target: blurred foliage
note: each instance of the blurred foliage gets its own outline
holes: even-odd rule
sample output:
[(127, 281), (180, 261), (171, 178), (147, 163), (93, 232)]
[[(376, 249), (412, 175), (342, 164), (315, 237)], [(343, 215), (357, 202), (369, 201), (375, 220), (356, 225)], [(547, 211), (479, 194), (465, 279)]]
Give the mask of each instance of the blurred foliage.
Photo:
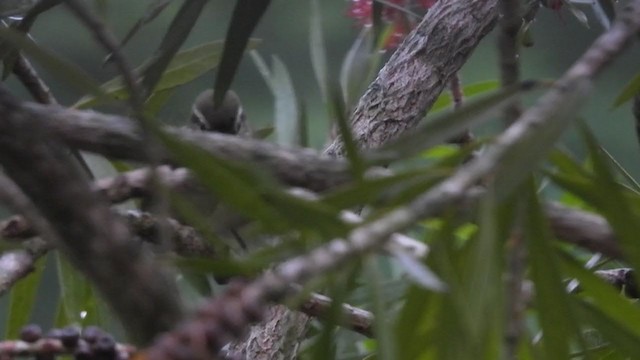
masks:
[[(209, 219), (188, 196), (169, 196), (180, 219), (198, 229), (224, 255), (217, 259), (178, 259), (172, 262), (187, 275), (202, 275), (214, 293), (221, 288), (208, 276), (223, 269), (225, 276), (255, 274), (273, 264), (348, 235), (356, 225), (339, 217), (342, 211), (361, 207), (365, 224), (403, 206), (454, 173), (478, 147), (489, 144), (501, 126), (494, 121), (507, 102), (521, 96), (527, 106), (537, 100), (545, 81), (529, 82), (499, 89), (493, 36), (489, 36), (461, 72), (464, 107), (451, 112), (452, 95), (443, 93), (418, 129), (376, 151), (361, 154), (349, 132), (348, 114), (391, 50), (382, 51), (397, 34), (394, 23), (371, 21), (372, 28), (353, 26), (345, 15), (346, 1), (273, 2), (229, 1), (126, 1), (96, 2), (98, 13), (122, 41), (124, 52), (143, 79), (147, 127), (184, 167), (190, 168), (207, 191), (203, 198), (241, 216), (249, 225), (241, 229), (242, 238), (251, 240), (248, 249), (240, 249), (221, 234), (207, 228)], [(637, 65), (638, 48), (624, 55), (601, 79), (587, 105), (583, 104), (588, 90), (580, 85), (555, 118), (584, 118), (577, 130), (569, 129), (556, 150), (553, 146), (566, 129), (562, 126), (546, 128), (512, 147), (496, 172), (500, 180), (488, 187), (478, 206), (463, 217), (452, 212), (414, 225), (409, 234), (431, 246), (429, 256), (421, 260), (405, 252), (354, 259), (341, 273), (324, 275), (318, 287), (338, 301), (325, 321), (315, 323), (301, 351), (303, 359), (494, 359), (504, 357), (510, 344), (521, 359), (570, 359), (640, 358), (639, 308), (583, 267), (584, 250), (556, 242), (543, 215), (543, 201), (566, 198), (605, 217), (614, 229), (631, 268), (640, 266), (635, 218), (640, 217), (639, 162), (628, 109), (623, 104), (638, 90)], [(234, 88), (241, 96), (252, 127), (273, 127), (277, 144), (320, 148), (334, 128), (343, 136), (355, 181), (311, 199), (292, 195), (264, 170), (214, 157), (169, 135), (159, 124), (184, 124), (196, 93), (215, 86), (217, 90)], [(28, 37), (4, 28), (0, 32), (4, 45), (21, 49), (36, 65), (63, 105), (113, 112), (131, 112), (124, 103), (130, 93), (107, 55), (62, 5), (40, 15)], [(91, 284), (58, 256), (54, 265), (41, 261), (35, 272), (12, 289), (3, 309), (6, 336), (15, 336), (20, 324), (32, 320), (46, 325), (97, 324), (113, 331), (117, 326)], [(536, 45), (522, 50), (523, 73), (530, 79), (558, 77), (601, 30), (579, 25), (593, 18), (569, 2), (558, 2), (552, 11), (542, 8), (536, 21), (526, 29)], [(520, 236), (527, 249), (526, 278), (536, 290), (523, 313), (523, 332), (517, 339), (505, 339), (505, 330), (513, 320), (505, 310), (512, 295), (505, 292), (505, 254), (510, 236)], [(374, 312), (373, 340), (337, 327), (340, 300)], [(467, 147), (441, 146), (448, 138), (470, 127), (481, 139)], [(373, 179), (363, 176), (370, 166), (390, 163), (395, 175)], [(185, 282), (182, 295), (196, 303), (202, 293)], [(610, 11), (605, 2), (596, 3), (608, 13), (593, 16), (604, 28)], [(566, 292), (567, 279), (579, 279), (581, 292)], [(10, 76), (6, 85), (26, 98), (25, 90)], [(575, 15), (562, 21), (557, 11)], [(598, 342), (587, 336), (599, 334)]]

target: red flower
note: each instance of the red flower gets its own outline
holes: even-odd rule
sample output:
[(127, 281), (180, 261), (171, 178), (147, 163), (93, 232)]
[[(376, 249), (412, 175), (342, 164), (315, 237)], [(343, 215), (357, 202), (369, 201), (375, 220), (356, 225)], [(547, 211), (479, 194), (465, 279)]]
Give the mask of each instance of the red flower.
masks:
[(347, 16), (356, 20), (360, 26), (370, 25), (372, 21), (372, 0), (351, 0), (351, 4), (347, 12)]
[[(389, 49), (397, 47), (404, 37), (411, 29), (414, 24), (406, 19), (406, 14), (397, 7), (408, 7), (412, 5), (417, 6), (425, 10), (431, 8), (438, 0), (388, 0), (388, 2), (397, 6), (383, 5), (382, 14), (382, 18), (384, 22), (393, 26), (393, 32), (385, 44), (385, 48)], [(355, 20), (359, 26), (370, 26), (372, 22), (373, 8), (373, 0), (350, 0), (350, 5), (347, 11), (347, 16)]]

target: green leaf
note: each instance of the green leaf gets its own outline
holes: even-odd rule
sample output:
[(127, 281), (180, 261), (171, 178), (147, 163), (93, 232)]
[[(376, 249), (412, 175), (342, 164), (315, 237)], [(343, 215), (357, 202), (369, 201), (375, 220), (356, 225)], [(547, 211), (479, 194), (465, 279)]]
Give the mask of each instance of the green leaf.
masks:
[(262, 128), (253, 131), (253, 138), (263, 140), (261, 139), (265, 139), (268, 137), (273, 133), (274, 133), (274, 127), (270, 126)]
[(572, 14), (581, 24), (587, 28), (589, 28), (588, 18), (587, 17), (585, 13), (579, 9), (572, 3), (568, 1), (563, 2), (565, 5)]
[(270, 89), (275, 99), (275, 123), (276, 141), (280, 144), (290, 146), (301, 145), (302, 141), (301, 135), (302, 131), (301, 116), (300, 114), (299, 103), (296, 97), (296, 93), (289, 73), (286, 67), (279, 57), (274, 55), (272, 58), (272, 67), (271, 71), (257, 51), (252, 51), (250, 54), (255, 64), (266, 83)]
[(618, 95), (614, 101), (613, 107), (616, 108), (630, 100), (637, 94), (640, 93), (640, 72), (632, 78)]
[(523, 235), (528, 245), (529, 255), (529, 261), (531, 268), (531, 277), (535, 285), (536, 293), (535, 302), (538, 315), (543, 334), (543, 347), (546, 359), (567, 359), (569, 355), (569, 344), (574, 335), (578, 333), (577, 327), (568, 297), (563, 286), (557, 254), (551, 242), (552, 236), (545, 221), (532, 179), (523, 186), (526, 198), (526, 209), (523, 213)]
[[(465, 260), (466, 269), (465, 274), (465, 287), (466, 295), (458, 294), (464, 298), (471, 299), (465, 306), (466, 324), (469, 328), (470, 338), (476, 341), (472, 344), (479, 354), (486, 354), (490, 348), (491, 338), (497, 331), (502, 329), (502, 324), (499, 320), (501, 313), (497, 304), (503, 304), (502, 294), (505, 292), (502, 285), (503, 267), (501, 259), (504, 245), (504, 240), (509, 234), (509, 230), (512, 226), (511, 221), (504, 221), (504, 212), (499, 211), (498, 200), (494, 189), (490, 188), (481, 201), (478, 211), (478, 235), (469, 244), (468, 256)], [(515, 205), (504, 202), (510, 216), (515, 210)]]
[(296, 120), (296, 127), (298, 131), (297, 136), (297, 142), (300, 147), (310, 147), (309, 142), (309, 126), (308, 128), (309, 121), (308, 116), (308, 112), (307, 108), (303, 99), (299, 98), (297, 105), (299, 112), (298, 117)]
[(442, 178), (444, 174), (437, 171), (431, 171), (425, 172), (424, 169), (417, 169), (397, 172), (393, 175), (377, 178), (366, 178), (359, 182), (346, 184), (332, 191), (323, 197), (323, 202), (340, 209), (351, 208), (363, 204), (375, 203), (380, 197), (384, 197), (386, 192), (395, 188), (403, 189), (409, 184), (417, 182), (434, 182)]
[(365, 154), (365, 158), (375, 164), (383, 164), (396, 159), (403, 158), (420, 153), (425, 149), (443, 142), (473, 125), (477, 125), (492, 119), (495, 114), (516, 97), (521, 96), (523, 92), (538, 88), (539, 83), (527, 82), (499, 90), (478, 100), (466, 103), (460, 108), (450, 113), (437, 116), (432, 120), (419, 126), (408, 134), (401, 137), (377, 150)]
[[(155, 89), (156, 94), (188, 83), (196, 79), (202, 75), (218, 66), (222, 51), (223, 41), (213, 41), (179, 52), (173, 59), (167, 68)], [(102, 91), (112, 98), (124, 100), (128, 97), (128, 92), (126, 87), (123, 83), (121, 77), (117, 77), (101, 85)], [(86, 108), (94, 106), (102, 102), (92, 96), (85, 96), (72, 106), (76, 108)], [(254, 48), (259, 42), (259, 40), (253, 39), (249, 43), (248, 48)], [(147, 67), (146, 63), (134, 70), (135, 72), (140, 73)]]
[(227, 32), (222, 58), (214, 87), (214, 103), (219, 104), (222, 102), (224, 95), (231, 85), (242, 56), (248, 44), (249, 38), (270, 4), (270, 0), (237, 0)]
[[(492, 175), (496, 181), (496, 188), (505, 193), (511, 191), (520, 181), (526, 177), (535, 166), (545, 159), (555, 143), (564, 131), (578, 116), (579, 109), (586, 100), (591, 88), (590, 81), (584, 77), (564, 85), (571, 90), (564, 91), (564, 101), (560, 104), (556, 104), (552, 112), (545, 114), (548, 118), (544, 125), (533, 127), (526, 130), (520, 129), (526, 133), (517, 141), (507, 146), (509, 150), (504, 152), (499, 162), (499, 166)], [(539, 100), (539, 106), (549, 106), (548, 101), (555, 101), (548, 97), (558, 95), (551, 93)], [(491, 148), (486, 151), (485, 156), (491, 156)], [(502, 150), (494, 147), (498, 151)]]
[(207, 0), (185, 0), (181, 8), (175, 16), (166, 32), (158, 49), (155, 54), (148, 62), (147, 66), (142, 73), (142, 84), (148, 94), (153, 94), (155, 87), (170, 63), (188, 36), (195, 25), (204, 7), (207, 3)]
[(175, 88), (159, 91), (154, 92), (145, 102), (144, 107), (145, 115), (149, 118), (155, 118), (160, 111), (175, 91)]
[(13, 339), (17, 338), (22, 327), (29, 323), (34, 303), (35, 305), (37, 291), (41, 281), (45, 266), (45, 262), (44, 259), (35, 264), (32, 272), (24, 278), (17, 282), (10, 291), (10, 298), (7, 312), (8, 316), (5, 331), (4, 339)]
[(424, 264), (412, 254), (404, 251), (394, 251), (393, 256), (394, 258), (405, 272), (409, 279), (426, 289), (438, 292), (443, 292), (447, 290), (447, 286), (428, 266)]
[[(342, 305), (346, 300), (349, 293), (355, 285), (355, 279), (357, 279), (360, 268), (360, 261), (355, 261), (354, 264), (350, 264), (341, 274), (327, 274), (323, 280), (323, 288), (327, 289), (326, 292), (332, 301), (327, 312), (322, 315), (322, 328), (320, 334), (317, 336), (310, 349), (312, 359), (325, 360), (330, 353), (330, 358), (336, 358), (336, 349), (339, 345), (340, 337), (336, 336), (339, 330), (338, 325), (343, 318)], [(306, 294), (303, 290), (299, 296), (301, 302)]]
[(626, 181), (636, 193), (640, 192), (640, 185), (633, 177), (604, 147), (600, 146), (600, 151), (607, 157), (609, 161), (614, 167), (617, 171)]
[(591, 198), (586, 200), (591, 202), (609, 222), (617, 236), (618, 240), (622, 246), (625, 258), (635, 269), (640, 269), (640, 247), (637, 246), (637, 236), (640, 232), (640, 224), (637, 220), (639, 215), (638, 208), (633, 206), (625, 195), (625, 189), (617, 183), (608, 165), (607, 161), (601, 154), (600, 149), (594, 136), (590, 133), (586, 127), (582, 127), (582, 134), (588, 148), (590, 157), (592, 161), (595, 175), (593, 185), (596, 190)]
[[(12, 24), (11, 27), (21, 33), (25, 34), (29, 33), (31, 28), (40, 14), (41, 14), (60, 4), (63, 0), (43, 0), (38, 2), (29, 9), (28, 10), (17, 24)], [(12, 72), (19, 55), (18, 49), (13, 45), (0, 40), (0, 57), (3, 61), (3, 71), (2, 78), (6, 79)], [(4, 20), (0, 20), (3, 26), (9, 27)]]
[(578, 307), (583, 317), (596, 328), (605, 338), (611, 342), (615, 349), (627, 355), (626, 359), (636, 359), (640, 357), (640, 348), (638, 345), (640, 338), (633, 330), (616, 322), (599, 308), (585, 301), (577, 301)]
[(310, 34), (309, 45), (312, 65), (316, 79), (320, 89), (324, 102), (328, 102), (329, 97), (328, 88), (329, 74), (328, 76), (326, 49), (322, 27), (322, 16), (318, 0), (310, 0)]
[[(563, 259), (563, 265), (566, 270), (567, 274), (575, 278), (579, 283), (579, 292), (574, 296), (578, 297), (577, 301), (590, 304), (591, 306), (599, 311), (601, 315), (608, 319), (608, 322), (615, 323), (617, 327), (626, 329), (629, 334), (637, 339), (636, 342), (640, 340), (640, 330), (637, 326), (640, 321), (640, 309), (635, 305), (621, 295), (619, 291), (588, 270), (584, 268), (568, 254)], [(637, 354), (640, 350), (636, 345), (634, 352)], [(632, 358), (638, 358), (638, 356), (632, 356)]]
[(373, 302), (374, 324), (374, 332), (377, 343), (377, 354), (376, 359), (387, 360), (397, 359), (396, 354), (395, 338), (388, 321), (390, 318), (384, 297), (381, 282), (381, 274), (380, 265), (375, 256), (370, 256), (365, 262), (365, 268)]
[[(470, 84), (463, 86), (462, 91), (466, 98), (470, 98), (474, 96), (480, 95), (493, 90), (500, 88), (500, 82), (497, 80), (487, 80), (489, 81), (484, 81)], [(432, 106), (430, 110), (432, 113), (449, 107), (453, 105), (453, 101), (452, 96), (450, 92), (443, 92), (437, 99)]]
[(89, 281), (69, 264), (60, 254), (56, 254), (57, 266), (61, 300), (66, 318), (66, 325), (75, 324), (79, 325), (86, 324), (96, 324), (99, 318), (96, 295)]
[(370, 50), (373, 39), (371, 27), (363, 27), (359, 34), (353, 42), (342, 63), (340, 74), (340, 84), (342, 92), (345, 98), (345, 103), (348, 108), (353, 108), (363, 89), (368, 79), (369, 71), (369, 65), (372, 55)]
[(192, 170), (203, 186), (223, 202), (236, 210), (241, 214), (258, 221), (268, 230), (286, 232), (297, 229), (319, 232), (332, 236), (341, 236), (349, 230), (348, 226), (338, 219), (337, 210), (318, 202), (304, 200), (289, 194), (280, 189), (276, 184), (275, 180), (262, 173), (250, 168), (245, 165), (233, 163), (223, 159), (217, 158), (192, 145), (181, 142), (156, 126), (152, 129), (161, 142), (171, 151), (179, 162)]
[(589, 172), (567, 153), (557, 149), (553, 149), (551, 153), (548, 158), (549, 162), (555, 166), (560, 173), (564, 176), (568, 176), (585, 179), (590, 178), (592, 176)]

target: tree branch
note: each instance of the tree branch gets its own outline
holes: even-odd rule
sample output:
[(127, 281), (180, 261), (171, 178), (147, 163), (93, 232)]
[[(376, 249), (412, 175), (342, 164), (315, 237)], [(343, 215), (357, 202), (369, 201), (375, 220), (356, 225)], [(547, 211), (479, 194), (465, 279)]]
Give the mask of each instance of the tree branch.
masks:
[[(476, 46), (492, 29), (497, 18), (497, 0), (468, 1), (462, 0), (438, 1), (428, 12), (422, 21), (407, 37), (401, 46), (382, 69), (360, 100), (352, 117), (352, 130), (354, 138), (360, 147), (366, 149), (377, 147), (413, 127), (421, 120), (447, 85), (450, 77), (458, 71), (471, 55)], [(336, 157), (345, 155), (341, 137), (337, 137), (331, 145), (325, 150), (325, 154)]]
[[(167, 275), (142, 253), (139, 247), (132, 245), (126, 226), (113, 217), (107, 204), (90, 190), (89, 186), (72, 165), (68, 156), (62, 148), (53, 144), (43, 128), (27, 114), (22, 113), (22, 108), (6, 90), (0, 88), (0, 159), (5, 171), (33, 202), (47, 219), (59, 237), (49, 240), (64, 252), (74, 265), (93, 281), (122, 320), (134, 339), (147, 343), (159, 332), (172, 328), (181, 317), (182, 310), (174, 284)], [(117, 279), (127, 278), (128, 285), (123, 287)]]

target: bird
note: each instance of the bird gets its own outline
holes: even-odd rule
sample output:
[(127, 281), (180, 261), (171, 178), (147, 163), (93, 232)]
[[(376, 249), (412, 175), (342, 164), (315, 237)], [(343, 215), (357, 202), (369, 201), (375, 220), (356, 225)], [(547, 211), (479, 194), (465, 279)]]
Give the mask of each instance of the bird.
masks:
[[(191, 127), (204, 132), (213, 132), (244, 137), (251, 137), (252, 133), (251, 129), (246, 120), (246, 117), (239, 96), (232, 90), (228, 90), (225, 94), (221, 103), (217, 107), (214, 102), (214, 89), (206, 89), (199, 94), (195, 99), (191, 108), (191, 112), (190, 121)], [(225, 206), (221, 206), (214, 198), (209, 197), (210, 202), (209, 206), (212, 210), (213, 221), (218, 229), (222, 227), (233, 236), (242, 249), (246, 249), (246, 244), (242, 238), (238, 233), (234, 226), (245, 221)]]
[[(232, 90), (228, 90), (219, 106), (214, 106), (214, 92), (211, 88), (201, 92), (195, 99), (191, 107), (191, 113), (185, 126), (194, 131), (215, 132), (230, 135), (251, 137), (251, 130), (247, 123), (239, 96)], [(212, 228), (219, 235), (226, 234), (236, 238), (236, 243), (242, 248), (246, 249), (246, 245), (236, 231), (235, 226), (240, 222), (244, 222), (238, 215), (227, 207), (219, 203), (218, 199), (196, 184), (186, 184), (176, 194), (183, 197), (202, 215), (209, 220)], [(144, 211), (153, 211), (158, 205), (159, 198), (151, 194), (140, 201), (140, 209)], [(175, 207), (170, 205), (169, 214), (181, 223), (186, 220)]]
[(192, 106), (191, 113), (190, 122), (193, 127), (202, 131), (212, 132), (249, 137), (251, 131), (246, 121), (246, 117), (239, 97), (233, 90), (228, 90), (223, 98), (222, 103), (217, 106), (214, 103), (214, 93), (213, 89), (207, 89), (200, 93), (196, 98)]
[[(195, 99), (192, 105), (189, 121), (191, 128), (198, 131), (219, 133), (247, 137), (251, 137), (251, 130), (247, 123), (243, 108), (239, 97), (234, 91), (228, 90), (223, 98), (222, 103), (216, 106), (214, 102), (214, 89), (208, 89), (201, 92)], [(235, 242), (242, 252), (247, 250), (247, 244), (238, 232), (237, 226), (245, 220), (227, 207), (219, 203), (215, 196), (199, 191), (187, 191), (185, 195), (211, 223), (213, 230), (222, 238), (230, 238), (231, 242)], [(183, 272), (184, 279), (203, 295), (208, 295), (212, 293), (207, 275), (199, 274), (192, 274)], [(212, 274), (212, 278), (219, 284), (225, 284), (228, 279), (224, 276)], [(226, 250), (219, 247), (215, 248), (217, 253), (228, 253), (229, 248), (225, 246)]]

